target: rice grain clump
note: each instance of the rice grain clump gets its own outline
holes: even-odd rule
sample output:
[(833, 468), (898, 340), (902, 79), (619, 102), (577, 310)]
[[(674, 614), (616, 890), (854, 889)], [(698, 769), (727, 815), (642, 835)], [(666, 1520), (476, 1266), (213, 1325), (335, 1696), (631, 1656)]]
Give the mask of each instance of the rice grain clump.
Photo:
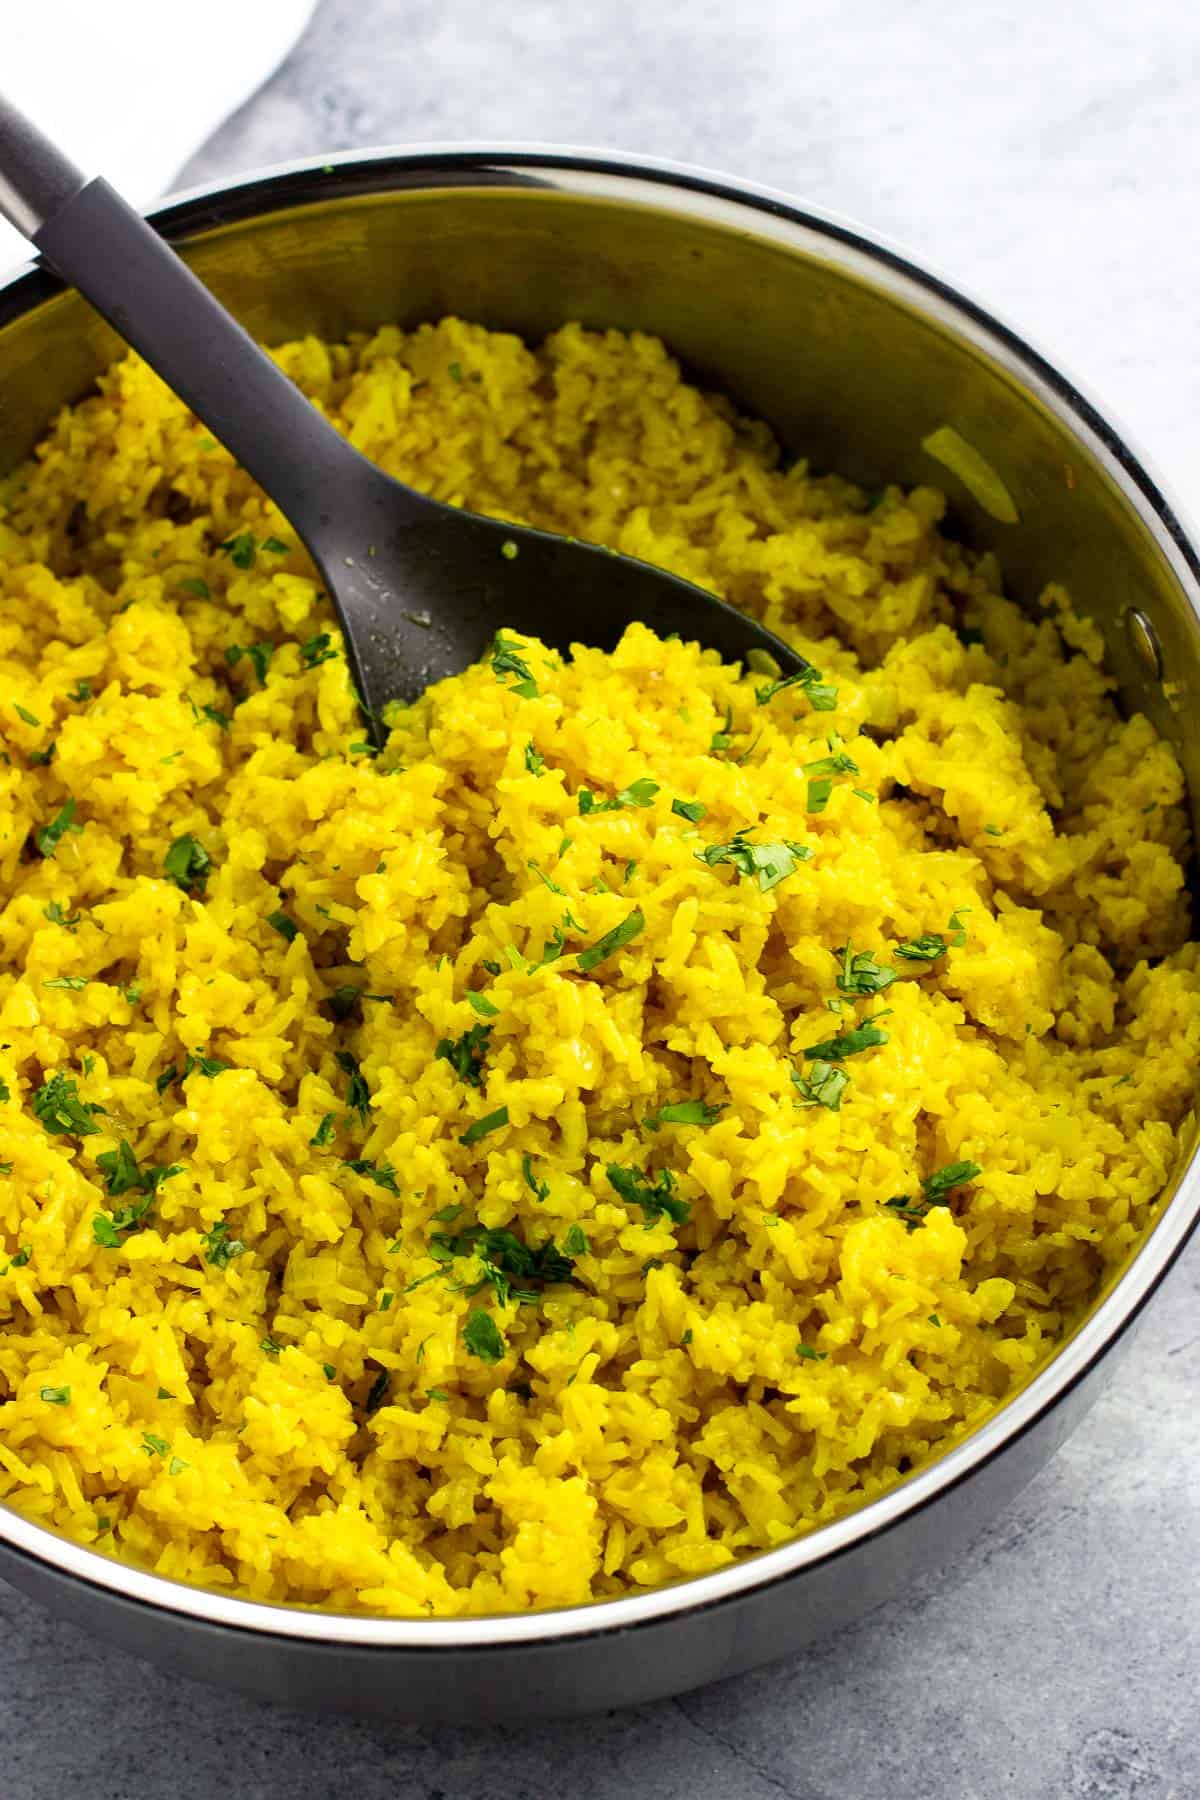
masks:
[(657, 341), (567, 327), (538, 349), (454, 320), (341, 345), (291, 344), (279, 360), (367, 455), (444, 499), (610, 543), (716, 588), (794, 641), (815, 669), (785, 684), (632, 626), (616, 652), (559, 656), (504, 633), (481, 663), (399, 714), (382, 755), (366, 745), (335, 627), (286, 522), (141, 363), (119, 364), (2, 489), (0, 688), (3, 896), (0, 989), (0, 1497), (25, 1514), (162, 1573), (260, 1598), (396, 1614), (488, 1612), (584, 1601), (692, 1575), (792, 1537), (877, 1494), (979, 1422), (1044, 1360), (1140, 1238), (1173, 1165), (1200, 1055), (1200, 993), (1181, 868), (1187, 845), (1180, 769), (1144, 718), (1117, 716), (1096, 635), (1055, 588), (1034, 620), (1001, 597), (996, 566), (942, 536), (943, 498), (928, 489), (877, 497), (780, 461), (767, 431), (690, 387)]

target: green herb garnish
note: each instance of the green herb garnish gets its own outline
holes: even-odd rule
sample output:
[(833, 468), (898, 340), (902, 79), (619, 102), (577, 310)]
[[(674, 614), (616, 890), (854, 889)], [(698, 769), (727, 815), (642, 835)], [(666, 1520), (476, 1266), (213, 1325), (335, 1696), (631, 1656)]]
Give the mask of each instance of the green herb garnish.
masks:
[(260, 685), (265, 685), (269, 663), (276, 647), (273, 643), (262, 642), (251, 646), (231, 645), (225, 651), (226, 660), (230, 667), (235, 667), (244, 656), (251, 662)]
[(398, 1196), (401, 1191), (398, 1185), (394, 1169), (388, 1164), (378, 1165), (371, 1159), (343, 1159), (344, 1165), (356, 1173), (369, 1179), (382, 1188)]
[(473, 1123), (459, 1136), (459, 1143), (466, 1147), (472, 1146), (488, 1135), (509, 1123), (509, 1112), (507, 1106), (502, 1106)]
[(311, 1146), (324, 1147), (333, 1141), (335, 1134), (335, 1115), (332, 1111), (323, 1115), (315, 1133), (309, 1141)]
[(68, 1387), (61, 1387), (43, 1386), (39, 1392), (39, 1397), (42, 1402), (62, 1406), (69, 1404), (72, 1390)]
[(299, 928), (293, 920), (281, 910), (277, 910), (266, 918), (266, 923), (276, 932), (290, 944), (299, 935)]
[(640, 1206), (646, 1225), (651, 1225), (665, 1216), (677, 1225), (684, 1225), (690, 1217), (690, 1204), (674, 1195), (674, 1174), (664, 1167), (651, 1182), (643, 1170), (611, 1164), (606, 1166), (606, 1175), (613, 1188), (626, 1204)]
[(797, 1104), (804, 1106), (820, 1105), (832, 1111), (839, 1111), (842, 1099), (850, 1078), (844, 1071), (825, 1061), (818, 1060), (803, 1074), (793, 1068), (791, 1078), (800, 1097)]
[(44, 980), (42, 984), (44, 988), (75, 991), (81, 991), (89, 985), (89, 978), (78, 976), (61, 976)]
[(60, 1072), (55, 1074), (31, 1097), (31, 1106), (35, 1115), (51, 1135), (84, 1137), (97, 1134), (101, 1129), (94, 1121), (94, 1115), (103, 1113), (103, 1107), (79, 1101), (76, 1081)]
[(34, 840), (37, 849), (42, 856), (48, 859), (54, 856), (64, 836), (70, 833), (81, 833), (83, 828), (75, 819), (75, 800), (69, 797), (53, 821), (36, 832)]
[(301, 654), (306, 669), (315, 669), (326, 662), (336, 659), (338, 654), (330, 633), (318, 633), (301, 645)]
[(464, 1344), (469, 1353), (487, 1364), (496, 1364), (505, 1357), (507, 1346), (504, 1337), (489, 1314), (479, 1309), (474, 1309), (469, 1314), (463, 1329)]
[(563, 1240), (563, 1250), (566, 1255), (572, 1257), (578, 1257), (589, 1253), (590, 1248), (588, 1239), (582, 1227), (578, 1223), (573, 1223), (568, 1227)]
[(888, 1034), (868, 1020), (846, 1032), (803, 1049), (803, 1055), (806, 1060), (838, 1061), (889, 1042)]
[(541, 1202), (549, 1197), (550, 1189), (549, 1184), (538, 1180), (533, 1171), (532, 1157), (527, 1153), (522, 1156), (522, 1174), (526, 1185), (537, 1202)]
[(696, 801), (686, 801), (676, 798), (672, 801), (671, 812), (693, 823), (698, 823), (703, 820), (707, 812), (706, 804)]
[(837, 977), (837, 986), (843, 993), (868, 996), (884, 991), (897, 977), (897, 972), (888, 966), (877, 962), (872, 951), (854, 952), (848, 942), (838, 953), (843, 957), (842, 971)]
[(750, 841), (747, 831), (743, 829), (737, 832), (732, 840), (725, 844), (710, 845), (703, 851), (694, 852), (696, 859), (710, 867), (729, 862), (744, 876), (757, 876), (760, 892), (767, 892), (794, 873), (798, 864), (811, 859), (813, 854), (812, 848), (788, 840), (759, 844)]
[(717, 1121), (724, 1108), (723, 1104), (711, 1105), (700, 1099), (691, 1099), (666, 1104), (657, 1113), (646, 1117), (643, 1122), (648, 1129), (655, 1132), (665, 1124), (690, 1124), (708, 1128)]
[(335, 1055), (335, 1059), (340, 1069), (350, 1077), (347, 1092), (347, 1102), (351, 1109), (357, 1112), (362, 1123), (366, 1124), (370, 1099), (370, 1093), (366, 1082), (361, 1073), (357, 1059), (347, 1051), (338, 1051)]
[(483, 1018), (488, 1018), (498, 1016), (500, 1009), (483, 994), (469, 990), (464, 993), (466, 999), (476, 1013)]
[(256, 559), (256, 546), (253, 534), (249, 531), (244, 531), (222, 542), (218, 548), (227, 555), (237, 568), (248, 570), (253, 567)]
[(192, 596), (204, 600), (211, 599), (211, 591), (208, 585), (203, 579), (195, 577), (188, 577), (180, 580), (177, 586), (184, 592)]
[(491, 666), (497, 682), (504, 686), (507, 675), (515, 677), (510, 691), (522, 698), (533, 698), (537, 696), (538, 689), (530, 669), (515, 644), (500, 632), (496, 633), (490, 654)]
[(202, 897), (212, 865), (211, 858), (204, 846), (190, 833), (185, 833), (173, 841), (164, 858), (163, 867), (165, 875), (183, 891), (194, 897)]
[(526, 744), (524, 752), (524, 760), (526, 769), (536, 776), (541, 775), (545, 766), (545, 758), (536, 749), (531, 740)]
[(456, 1040), (441, 1039), (436, 1047), (435, 1059), (446, 1060), (464, 1083), (477, 1088), (482, 1086), (483, 1069), (492, 1027), (484, 1025), (476, 1025), (471, 1027)]
[(589, 947), (577, 954), (577, 965), (582, 972), (590, 972), (618, 950), (626, 946), (641, 934), (646, 923), (641, 908), (635, 908), (624, 920)]
[(206, 1262), (217, 1268), (224, 1269), (234, 1260), (246, 1253), (247, 1247), (243, 1241), (229, 1235), (231, 1229), (227, 1221), (221, 1220), (204, 1234)]

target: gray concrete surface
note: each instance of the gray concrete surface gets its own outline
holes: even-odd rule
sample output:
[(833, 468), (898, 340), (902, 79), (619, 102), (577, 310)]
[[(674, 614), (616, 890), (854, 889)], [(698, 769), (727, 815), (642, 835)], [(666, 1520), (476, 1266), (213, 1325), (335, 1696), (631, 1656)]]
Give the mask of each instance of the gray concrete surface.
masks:
[[(1038, 336), (1125, 417), (1180, 487), (1200, 501), (1200, 335), (1194, 327), (1200, 271), (1200, 13), (1185, 0), (1094, 0), (1088, 8), (1035, 6), (1023, 0), (736, 0), (511, 0), (325, 0), (310, 31), (277, 76), (184, 173), (196, 181), (294, 155), (384, 141), (520, 138), (604, 144), (689, 159), (785, 187), (899, 238)], [(646, 1710), (524, 1730), (401, 1729), (309, 1718), (174, 1681), (88, 1640), (0, 1587), (0, 1795), (5, 1800), (218, 1800), (532, 1800), (553, 1794), (583, 1800), (1191, 1800), (1200, 1793), (1197, 1669), (1200, 1664), (1200, 1245), (1161, 1292), (1137, 1341), (1084, 1430), (975, 1549), (897, 1603), (793, 1662)]]

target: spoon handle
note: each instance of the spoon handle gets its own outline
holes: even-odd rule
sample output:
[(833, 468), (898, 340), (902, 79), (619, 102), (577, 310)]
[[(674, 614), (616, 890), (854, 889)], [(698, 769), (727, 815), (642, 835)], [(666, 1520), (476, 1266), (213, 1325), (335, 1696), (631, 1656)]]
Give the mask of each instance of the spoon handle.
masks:
[(0, 211), (167, 382), (293, 522), (304, 521), (307, 546), (320, 557), (323, 528), (336, 514), (338, 487), (359, 457), (187, 267), (158, 233), (101, 178), (89, 180), (21, 114), (0, 96)]

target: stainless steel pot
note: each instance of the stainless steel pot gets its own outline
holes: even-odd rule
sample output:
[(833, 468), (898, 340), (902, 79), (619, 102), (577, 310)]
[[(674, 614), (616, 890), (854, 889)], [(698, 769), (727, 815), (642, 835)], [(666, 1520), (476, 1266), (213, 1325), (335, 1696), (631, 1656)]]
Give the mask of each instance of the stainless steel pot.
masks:
[[(696, 375), (772, 422), (787, 445), (864, 483), (932, 481), (949, 489), (961, 531), (998, 551), (1015, 597), (1032, 599), (1046, 578), (1062, 579), (1103, 630), (1126, 705), (1145, 711), (1179, 751), (1194, 801), (1200, 794), (1200, 734), (1187, 728), (1200, 678), (1200, 571), (1195, 548), (1156, 484), (1120, 436), (1058, 371), (980, 308), (882, 244), (770, 194), (667, 165), (546, 150), (456, 149), (379, 154), (291, 166), (161, 207), (154, 219), (249, 329), (268, 341), (414, 322), (452, 312), (536, 337), (569, 319), (660, 333)], [(1170, 1200), (1144, 1246), (1049, 1366), (969, 1439), (874, 1503), (792, 1544), (720, 1572), (636, 1597), (545, 1614), (406, 1623), (261, 1605), (183, 1586), (90, 1552), (0, 1507), (0, 1574), (88, 1627), (180, 1672), (296, 1703), (379, 1712), (399, 1719), (504, 1720), (626, 1704), (682, 1690), (784, 1654), (872, 1607), (970, 1541), (993, 1513), (1017, 1493), (1074, 1428), (1200, 1214), (1192, 1135)], [(81, 395), (118, 348), (107, 328), (48, 274), (32, 271), (0, 287), (0, 470), (20, 460), (60, 405)], [(1016, 503), (1017, 522), (1001, 523), (920, 447), (929, 432), (949, 423), (989, 462)]]

